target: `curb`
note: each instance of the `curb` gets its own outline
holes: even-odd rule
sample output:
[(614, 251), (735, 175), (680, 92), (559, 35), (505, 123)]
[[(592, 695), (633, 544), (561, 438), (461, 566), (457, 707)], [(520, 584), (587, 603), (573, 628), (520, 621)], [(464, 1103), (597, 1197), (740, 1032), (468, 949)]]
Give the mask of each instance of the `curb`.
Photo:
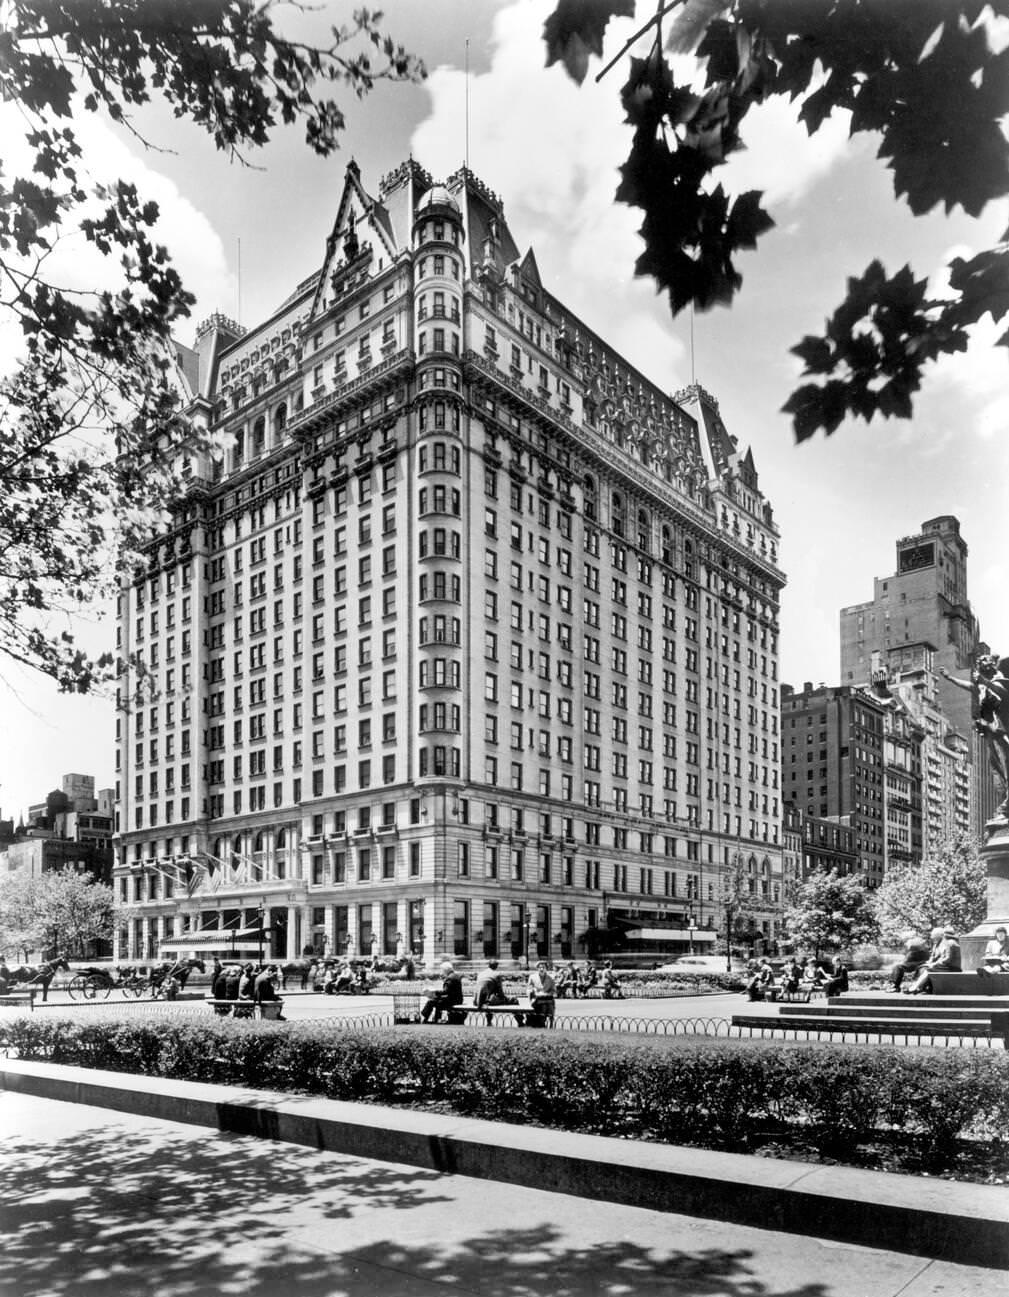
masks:
[(637, 1142), (303, 1096), (9, 1060), (0, 1060), (0, 1089), (302, 1145), (319, 1149), (582, 1197), (814, 1237), (970, 1265), (1009, 1270), (1009, 1191), (1002, 1187), (964, 1184), (842, 1167), (826, 1167), (660, 1144)]

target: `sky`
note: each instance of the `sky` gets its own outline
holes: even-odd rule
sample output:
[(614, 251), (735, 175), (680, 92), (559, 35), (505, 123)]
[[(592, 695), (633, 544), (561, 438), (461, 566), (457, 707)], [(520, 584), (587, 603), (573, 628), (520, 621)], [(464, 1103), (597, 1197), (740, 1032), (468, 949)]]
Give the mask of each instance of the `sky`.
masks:
[[(917, 276), (934, 275), (953, 255), (967, 255), (997, 241), (1007, 224), (1005, 205), (991, 205), (979, 220), (937, 212), (917, 219), (893, 199), (890, 175), (875, 157), (877, 142), (865, 135), (849, 141), (846, 122), (836, 122), (809, 139), (786, 105), (773, 103), (750, 113), (743, 133), (748, 148), (720, 172), (727, 191), (761, 188), (777, 227), (738, 260), (744, 285), (731, 308), (674, 319), (649, 280), (634, 280), (639, 214), (612, 201), (630, 141), (619, 104), (620, 66), (595, 84), (596, 64), (580, 89), (557, 67), (545, 69), (541, 32), (549, 0), (385, 0), (386, 30), (426, 61), (430, 76), (420, 86), (382, 85), (364, 101), (342, 100), (348, 122), (339, 153), (321, 160), (308, 149), (298, 128), (283, 130), (247, 166), (227, 161), (199, 131), (154, 106), (136, 121), (151, 148), (110, 124), (82, 113), (74, 122), (84, 133), (94, 175), (127, 176), (161, 205), (160, 234), (198, 300), (184, 342), (191, 343), (197, 322), (217, 310), (255, 326), (321, 263), (350, 158), (358, 163), (366, 189), (376, 193), (381, 177), (410, 154), (440, 179), (465, 162), (504, 202), (506, 219), (522, 251), (532, 246), (546, 287), (670, 394), (696, 380), (717, 398), (728, 430), (751, 452), (781, 533), (780, 559), (788, 582), (782, 597), (781, 680), (839, 683), (838, 609), (873, 597), (873, 579), (894, 572), (896, 541), (942, 513), (958, 516), (968, 548), (968, 590), (984, 640), (1009, 653), (1009, 618), (1003, 536), (1009, 499), (1009, 393), (1006, 350), (992, 345), (998, 330), (982, 323), (970, 352), (933, 366), (916, 400), (913, 420), (844, 423), (835, 434), (796, 446), (782, 407), (801, 371), (789, 348), (817, 329), (845, 295), (845, 280), (879, 257), (890, 274), (909, 261)], [(114, 714), (108, 698), (69, 698), (26, 670), (0, 668), (0, 812), (15, 819), (71, 771), (95, 775), (98, 788), (114, 785)], [(354, 4), (320, 0), (312, 12), (286, 14), (281, 23), (288, 34), (321, 38), (328, 24), (346, 21)], [(97, 649), (112, 644), (115, 623), (99, 609), (74, 626)], [(619, 19), (607, 29), (607, 60), (635, 28)]]

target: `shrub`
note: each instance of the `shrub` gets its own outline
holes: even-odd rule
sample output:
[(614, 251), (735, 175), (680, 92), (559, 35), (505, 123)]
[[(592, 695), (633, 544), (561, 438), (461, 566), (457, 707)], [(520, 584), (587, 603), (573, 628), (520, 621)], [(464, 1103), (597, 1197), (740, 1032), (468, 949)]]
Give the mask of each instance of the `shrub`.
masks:
[(803, 1130), (833, 1155), (850, 1156), (858, 1144), (897, 1128), (924, 1164), (938, 1168), (948, 1164), (959, 1137), (1000, 1138), (1009, 1127), (1009, 1056), (1004, 1052), (883, 1048), (878, 1046), (818, 1045), (681, 1037), (659, 1041), (577, 1038), (558, 1032), (450, 1031), (435, 1027), (365, 1029), (333, 1023), (282, 1024), (230, 1019), (75, 1022), (36, 1015), (12, 1019), (0, 1026), (0, 1048), (21, 1057), (112, 1070), (385, 1103), (440, 1103), (467, 1115), (580, 1130), (736, 1148), (769, 1131)]

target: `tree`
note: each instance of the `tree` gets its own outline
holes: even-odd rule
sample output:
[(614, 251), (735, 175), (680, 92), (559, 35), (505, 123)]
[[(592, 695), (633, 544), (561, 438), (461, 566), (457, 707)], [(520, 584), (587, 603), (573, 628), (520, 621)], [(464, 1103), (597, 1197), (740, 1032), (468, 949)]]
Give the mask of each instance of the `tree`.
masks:
[(883, 939), (898, 944), (912, 934), (927, 934), (932, 927), (951, 925), (961, 932), (969, 932), (987, 916), (987, 867), (981, 855), (977, 840), (962, 833), (945, 842), (933, 856), (918, 863), (891, 868), (873, 897), (874, 909)]
[[(941, 204), (978, 217), (987, 204), (1009, 193), (1009, 145), (1000, 123), (1009, 108), (1009, 49), (995, 54), (988, 41), (987, 18), (1009, 13), (1005, 0), (922, 0), (813, 0), (801, 5), (772, 0), (659, 0), (654, 14), (600, 77), (642, 36), (653, 33), (648, 56), (632, 59), (621, 100), (634, 135), (615, 198), (642, 210), (644, 249), (634, 268), (668, 294), (671, 312), (730, 303), (743, 282), (733, 259), (774, 225), (756, 190), (730, 197), (714, 179), (718, 168), (743, 145), (741, 128), (749, 109), (773, 96), (788, 96), (811, 135), (836, 112), (850, 112), (850, 135), (866, 131), (880, 136), (878, 155), (892, 173), (895, 197), (919, 216)], [(845, 417), (909, 416), (927, 362), (968, 348), (970, 327), (988, 313), (996, 323), (1009, 311), (1009, 230), (998, 246), (949, 263), (949, 297), (933, 298), (908, 265), (890, 275), (878, 260), (848, 280), (848, 294), (826, 323), (823, 336), (806, 336), (793, 349), (813, 381), (800, 386), (785, 403), (797, 440), (835, 430)], [(634, 16), (634, 0), (560, 0), (544, 27), (548, 65), (560, 61), (579, 84), (586, 76), (590, 55), (602, 56), (604, 32), (611, 16)], [(704, 89), (678, 84), (668, 54), (692, 53), (705, 70)], [(1009, 330), (997, 341), (1009, 346)]]
[[(166, 519), (180, 492), (179, 467), (188, 452), (209, 446), (207, 435), (183, 418), (173, 375), (172, 331), (195, 301), (151, 233), (159, 208), (126, 182), (96, 183), (89, 178), (73, 120), (86, 113), (101, 113), (138, 137), (135, 112), (156, 97), (209, 133), (219, 149), (235, 160), (267, 142), (275, 127), (301, 121), (309, 147), (324, 156), (336, 149), (345, 118), (330, 92), (335, 88), (363, 97), (379, 79), (417, 79), (424, 68), (380, 30), (381, 16), (362, 9), (321, 48), (285, 39), (275, 27), (276, 0), (78, 0), (9, 0), (0, 37), (0, 95), (8, 131), (20, 122), (29, 162), (19, 176), (0, 175), (0, 323), (21, 333), (20, 361), (0, 385), (0, 653), (51, 675), (64, 690), (85, 691), (116, 667), (109, 654), (92, 661), (58, 625), (59, 614), (115, 590), (122, 564), (129, 566)], [(103, 282), (88, 292), (70, 291), (48, 271), (57, 248), (68, 238), (105, 258)]]
[(721, 906), (724, 917), (726, 948), (726, 970), (732, 972), (731, 957), (734, 943), (746, 944), (751, 947), (760, 933), (756, 926), (755, 896), (749, 889), (749, 878), (742, 853), (736, 852), (733, 859), (723, 872), (721, 879)]
[(821, 951), (844, 950), (861, 943), (871, 941), (876, 936), (876, 923), (870, 895), (855, 875), (840, 875), (836, 870), (811, 872), (797, 889), (794, 903), (787, 909), (784, 917), (789, 939), (795, 948), (812, 949), (814, 959), (819, 959)]
[(59, 871), (45, 872), (36, 876), (19, 873), (5, 875), (0, 883), (0, 945), (18, 951), (24, 959), (33, 951), (40, 951), (47, 957), (63, 954), (78, 956), (84, 954), (86, 945), (93, 941), (110, 939), (113, 931), (113, 889), (71, 866)]

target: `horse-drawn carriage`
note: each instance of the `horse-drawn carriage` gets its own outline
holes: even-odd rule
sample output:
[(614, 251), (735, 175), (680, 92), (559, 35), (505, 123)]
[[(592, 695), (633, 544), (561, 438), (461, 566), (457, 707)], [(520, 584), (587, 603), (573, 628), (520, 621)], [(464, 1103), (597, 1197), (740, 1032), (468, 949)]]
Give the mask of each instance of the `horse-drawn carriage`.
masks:
[(66, 987), (72, 999), (107, 999), (112, 990), (121, 990), (126, 998), (148, 995), (153, 999), (175, 999), (184, 986), (193, 967), (205, 972), (205, 963), (201, 960), (191, 959), (158, 965), (150, 969), (88, 967), (77, 971)]
[(76, 972), (66, 986), (71, 999), (107, 999), (113, 989), (121, 989), (125, 996), (139, 998), (149, 986), (149, 978), (132, 969), (125, 970), (121, 969), (110, 970), (102, 967), (88, 967)]

